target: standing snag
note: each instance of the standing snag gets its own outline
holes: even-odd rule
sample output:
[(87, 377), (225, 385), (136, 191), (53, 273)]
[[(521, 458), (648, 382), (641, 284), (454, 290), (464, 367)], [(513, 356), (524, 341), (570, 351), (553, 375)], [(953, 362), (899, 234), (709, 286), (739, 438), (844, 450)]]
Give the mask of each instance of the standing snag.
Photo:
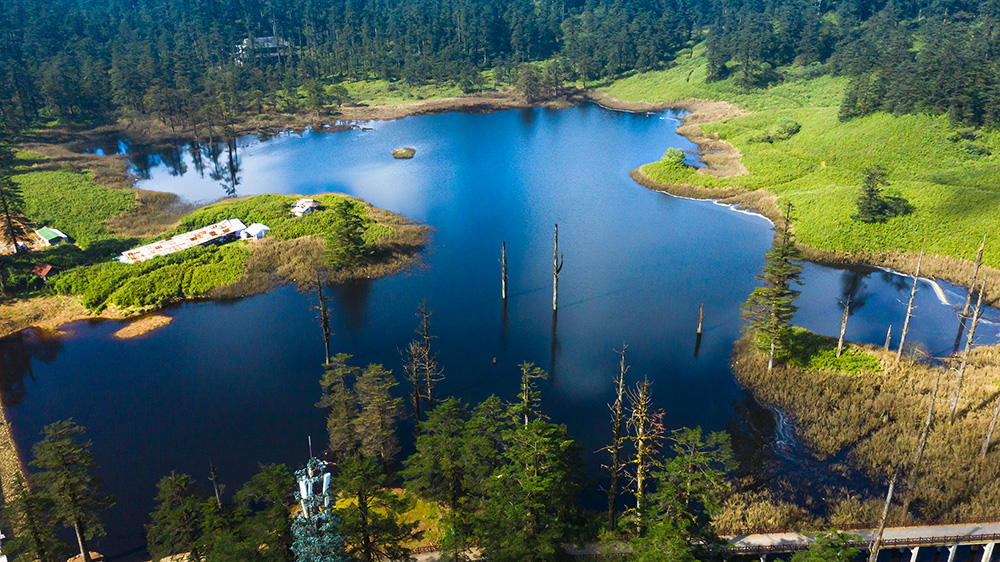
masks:
[(602, 450), (611, 454), (611, 463), (603, 467), (608, 471), (610, 478), (610, 485), (608, 491), (608, 529), (612, 531), (616, 528), (617, 518), (618, 480), (624, 468), (624, 464), (622, 460), (622, 451), (625, 438), (623, 434), (625, 423), (624, 401), (626, 397), (625, 375), (629, 368), (626, 364), (625, 355), (627, 345), (623, 344), (622, 349), (617, 352), (620, 356), (620, 368), (615, 383), (615, 402), (609, 405), (612, 415), (612, 442)]
[(558, 250), (558, 224), (556, 224), (554, 231), (554, 242), (553, 265), (553, 312), (557, 312), (558, 289), (559, 274), (563, 266), (563, 260), (564, 256), (559, 255)]
[(923, 246), (919, 255), (915, 273), (913, 279), (913, 284), (910, 295), (905, 319), (895, 360), (895, 364), (898, 364), (902, 355), (912, 313), (914, 306), (914, 300), (917, 289), (923, 253)]

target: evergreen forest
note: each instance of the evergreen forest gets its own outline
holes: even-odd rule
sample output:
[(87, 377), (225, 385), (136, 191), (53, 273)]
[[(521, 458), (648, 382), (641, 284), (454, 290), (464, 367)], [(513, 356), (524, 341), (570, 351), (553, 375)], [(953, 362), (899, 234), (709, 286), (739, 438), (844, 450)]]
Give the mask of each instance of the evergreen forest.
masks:
[(92, 124), (118, 119), (153, 118), (181, 128), (217, 125), (254, 113), (291, 112), (349, 101), (350, 90), (342, 85), (377, 79), (403, 85), (448, 84), (469, 92), (515, 82), (521, 65), (545, 60), (544, 79), (556, 85), (572, 81), (587, 84), (669, 66), (683, 50), (705, 40), (711, 81), (733, 76), (740, 87), (750, 90), (779, 83), (786, 75), (778, 70), (792, 65), (811, 75), (831, 74), (851, 77), (840, 114), (844, 119), (878, 111), (947, 113), (957, 122), (973, 126), (994, 126), (1000, 123), (1000, 73), (996, 56), (1000, 46), (1000, 0), (937, 0), (447, 0), (229, 0), (157, 1), (7, 0), (0, 7), (0, 126), (9, 135), (40, 119)]

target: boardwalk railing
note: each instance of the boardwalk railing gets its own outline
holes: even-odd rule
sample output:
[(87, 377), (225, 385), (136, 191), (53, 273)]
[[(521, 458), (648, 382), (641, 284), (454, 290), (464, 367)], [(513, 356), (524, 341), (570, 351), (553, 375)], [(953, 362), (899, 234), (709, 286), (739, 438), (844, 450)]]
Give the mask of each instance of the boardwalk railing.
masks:
[[(906, 547), (927, 546), (942, 546), (980, 544), (995, 542), (1000, 542), (1000, 533), (945, 535), (929, 537), (918, 537), (883, 539), (880, 544), (882, 549)], [(761, 554), (784, 553), (808, 550), (809, 544), (800, 542), (792, 543), (764, 545), (743, 545), (719, 548), (718, 552), (737, 554)], [(860, 548), (868, 548), (872, 541), (854, 541), (848, 544)]]

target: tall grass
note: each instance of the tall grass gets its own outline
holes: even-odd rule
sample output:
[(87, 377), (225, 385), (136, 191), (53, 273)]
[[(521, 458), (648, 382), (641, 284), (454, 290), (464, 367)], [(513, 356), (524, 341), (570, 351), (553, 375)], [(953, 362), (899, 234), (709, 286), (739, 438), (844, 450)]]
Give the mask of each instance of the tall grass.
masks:
[[(944, 420), (955, 381), (953, 372), (944, 373), (934, 412), (935, 416), (924, 456), (914, 482), (912, 461), (939, 367), (906, 360), (894, 367), (895, 354), (876, 347), (851, 345), (847, 348), (879, 359), (879, 368), (855, 373), (797, 365), (792, 360), (767, 373), (767, 356), (747, 336), (735, 344), (732, 365), (737, 379), (762, 401), (779, 408), (793, 418), (797, 435), (821, 457), (839, 456), (881, 481), (897, 466), (903, 467), (898, 499), (912, 493), (911, 514), (891, 513), (894, 524), (913, 520), (951, 522), (967, 520), (995, 520), (1000, 514), (995, 494), (1000, 493), (1000, 447), (995, 444), (984, 459), (978, 453), (1000, 394), (997, 384), (1000, 373), (1000, 349), (978, 347), (972, 355), (956, 421), (951, 425)], [(855, 497), (857, 505), (812, 498), (820, 506), (825, 505), (827, 518), (839, 525), (870, 524), (872, 512), (868, 500), (876, 501), (885, 490), (877, 489)]]

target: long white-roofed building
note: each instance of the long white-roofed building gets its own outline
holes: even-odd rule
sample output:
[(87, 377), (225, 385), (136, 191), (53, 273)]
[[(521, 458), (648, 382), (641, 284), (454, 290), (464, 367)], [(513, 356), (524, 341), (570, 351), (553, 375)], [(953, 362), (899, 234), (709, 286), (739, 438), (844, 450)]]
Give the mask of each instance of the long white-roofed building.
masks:
[(202, 228), (145, 245), (122, 253), (118, 260), (124, 263), (131, 264), (142, 262), (158, 256), (167, 255), (215, 241), (223, 241), (229, 237), (237, 238), (247, 227), (240, 219), (229, 219)]

